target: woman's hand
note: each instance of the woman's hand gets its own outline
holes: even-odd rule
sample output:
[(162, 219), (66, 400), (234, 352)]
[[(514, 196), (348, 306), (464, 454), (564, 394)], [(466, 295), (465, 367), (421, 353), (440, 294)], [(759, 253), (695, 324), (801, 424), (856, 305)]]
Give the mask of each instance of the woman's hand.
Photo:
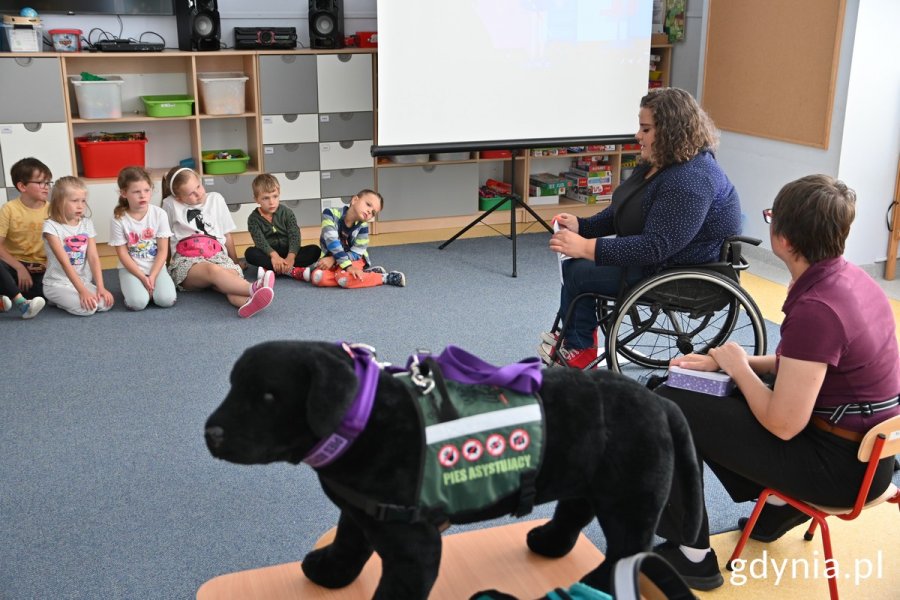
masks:
[(719, 370), (719, 365), (710, 355), (692, 354), (681, 356), (674, 358), (670, 361), (670, 366), (677, 366), (685, 369), (701, 371), (715, 371)]
[(577, 217), (568, 213), (560, 213), (553, 218), (561, 229), (567, 229), (577, 234), (579, 230)]
[(586, 239), (571, 230), (565, 229), (561, 229), (551, 237), (549, 248), (553, 251), (562, 253), (573, 258), (583, 258), (593, 260), (596, 241)]
[(729, 375), (733, 377), (738, 370), (745, 367), (749, 370), (749, 361), (745, 350), (735, 342), (728, 342), (722, 346), (709, 349), (709, 355), (719, 366), (724, 371)]

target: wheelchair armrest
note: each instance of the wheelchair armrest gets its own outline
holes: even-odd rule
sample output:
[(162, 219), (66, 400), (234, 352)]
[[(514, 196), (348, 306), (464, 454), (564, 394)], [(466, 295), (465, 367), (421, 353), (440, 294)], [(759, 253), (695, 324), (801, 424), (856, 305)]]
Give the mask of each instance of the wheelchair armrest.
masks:
[(749, 264), (742, 256), (741, 247), (741, 243), (745, 243), (758, 246), (762, 243), (760, 239), (737, 235), (726, 238), (720, 252), (720, 262), (730, 263), (736, 270), (744, 270), (748, 268)]

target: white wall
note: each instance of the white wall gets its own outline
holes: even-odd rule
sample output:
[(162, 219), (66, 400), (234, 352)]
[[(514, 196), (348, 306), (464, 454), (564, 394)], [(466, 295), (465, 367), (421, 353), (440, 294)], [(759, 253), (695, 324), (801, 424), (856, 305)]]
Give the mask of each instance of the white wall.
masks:
[[(900, 65), (896, 58), (900, 53), (894, 25), (900, 21), (900, 4), (895, 0), (847, 0), (828, 149), (822, 149), (723, 131), (718, 157), (739, 192), (747, 219), (744, 233), (764, 239), (764, 246), (769, 247), (767, 226), (761, 220), (761, 210), (769, 206), (780, 188), (789, 181), (808, 174), (823, 173), (842, 179), (858, 193), (857, 217), (848, 240), (845, 256), (854, 263), (864, 265), (884, 259), (888, 238), (884, 215), (892, 196), (900, 147)], [(704, 24), (707, 19), (704, 0)]]
[[(260, 27), (271, 26), (296, 28), (299, 42), (305, 47), (309, 46), (308, 13), (308, 2), (301, 0), (263, 0), (253, 3), (243, 0), (218, 0), (217, 4), (220, 15), (223, 42), (232, 48), (234, 42), (233, 27)], [(86, 38), (90, 29), (98, 26), (116, 36), (140, 39), (143, 32), (152, 31), (164, 37), (167, 47), (177, 48), (177, 28), (174, 16), (162, 17), (122, 17), (122, 27), (115, 16), (73, 15), (41, 15), (45, 31), (56, 28), (81, 28)], [(377, 30), (375, 0), (344, 0), (344, 31), (346, 35), (361, 31)], [(143, 41), (160, 41), (156, 36), (145, 34)], [(252, 10), (253, 5), (265, 5), (265, 10)], [(99, 39), (95, 34), (91, 39)]]
[(848, 240), (847, 258), (861, 265), (884, 260), (889, 236), (884, 216), (893, 197), (900, 147), (900, 39), (895, 28), (900, 21), (900, 3), (896, 0), (863, 0), (859, 7), (846, 107), (838, 176), (857, 191), (857, 216)]

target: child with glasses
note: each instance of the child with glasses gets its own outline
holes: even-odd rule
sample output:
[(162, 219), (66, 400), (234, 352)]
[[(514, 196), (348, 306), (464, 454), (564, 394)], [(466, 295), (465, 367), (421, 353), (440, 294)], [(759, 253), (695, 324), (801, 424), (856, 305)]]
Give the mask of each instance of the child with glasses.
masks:
[(43, 279), (47, 263), (42, 236), (43, 221), (48, 218), (48, 201), (52, 175), (50, 169), (38, 159), (30, 157), (19, 160), (10, 169), (11, 181), (21, 196), (4, 204), (0, 209), (0, 310), (8, 310), (15, 306), (25, 318), (33, 318), (43, 307)]
[(197, 172), (190, 168), (174, 167), (166, 174), (162, 182), (163, 208), (168, 216), (173, 235), (174, 249), (169, 266), (169, 274), (180, 290), (212, 289), (225, 295), (230, 303), (237, 308), (239, 317), (248, 318), (269, 306), (274, 298), (274, 272), (265, 269), (255, 283), (247, 282), (239, 266), (231, 233), (236, 227), (222, 195), (216, 192), (207, 193)]

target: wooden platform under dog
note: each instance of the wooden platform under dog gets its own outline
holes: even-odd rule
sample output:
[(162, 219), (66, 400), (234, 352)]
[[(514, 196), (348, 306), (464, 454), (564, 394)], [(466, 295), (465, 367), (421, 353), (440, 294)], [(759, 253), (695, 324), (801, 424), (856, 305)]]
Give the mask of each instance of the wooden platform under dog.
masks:
[[(546, 520), (532, 520), (490, 528), (448, 535), (443, 538), (443, 554), (438, 578), (429, 598), (458, 600), (468, 598), (477, 591), (494, 588), (521, 598), (538, 597), (557, 587), (567, 587), (601, 564), (604, 555), (582, 534), (572, 552), (560, 559), (547, 559), (532, 553), (525, 544), (526, 532)], [(367, 600), (371, 598), (381, 574), (380, 558), (374, 553), (357, 580), (345, 588), (332, 590), (316, 586), (303, 575), (300, 561), (221, 575), (204, 583), (197, 592), (197, 600), (315, 600), (354, 599)]]

